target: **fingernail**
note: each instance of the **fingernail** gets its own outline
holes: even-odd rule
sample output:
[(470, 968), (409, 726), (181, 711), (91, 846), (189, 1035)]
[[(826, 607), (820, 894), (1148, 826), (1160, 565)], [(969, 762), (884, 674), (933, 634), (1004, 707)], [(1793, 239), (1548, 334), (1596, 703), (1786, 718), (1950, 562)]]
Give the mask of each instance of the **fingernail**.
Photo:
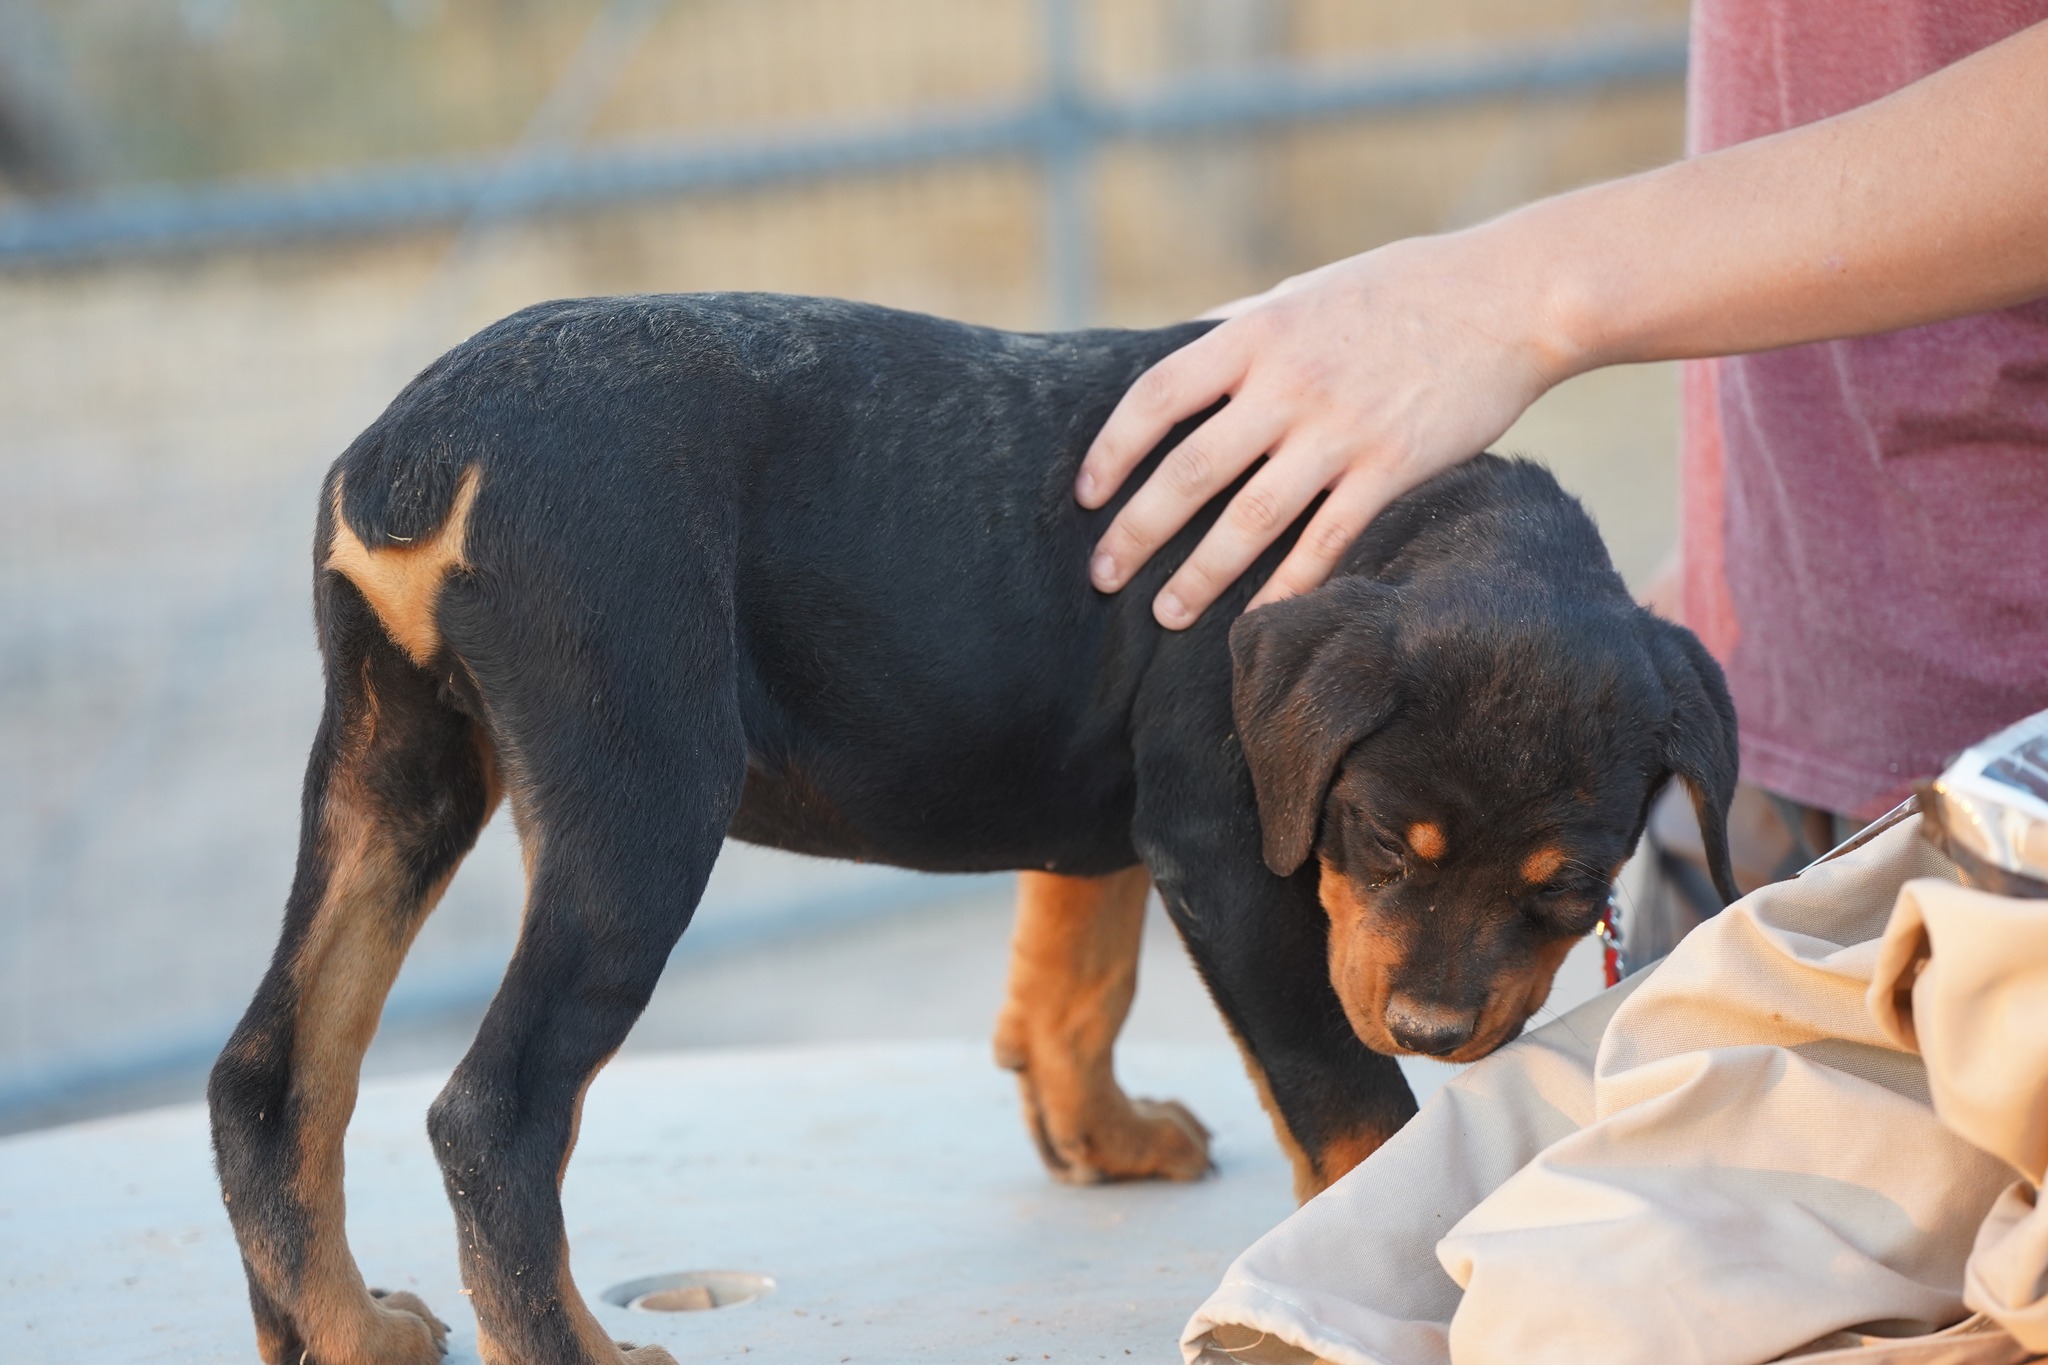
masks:
[(1084, 469), (1077, 477), (1075, 485), (1075, 497), (1084, 504), (1091, 504), (1096, 492), (1096, 482), (1092, 474)]
[(1091, 577), (1096, 585), (1105, 590), (1116, 588), (1116, 566), (1112, 556), (1106, 553), (1099, 553), (1091, 560), (1090, 567)]
[(1178, 596), (1170, 590), (1161, 592), (1155, 600), (1155, 614), (1162, 623), (1174, 627), (1185, 624), (1188, 615), (1186, 607)]

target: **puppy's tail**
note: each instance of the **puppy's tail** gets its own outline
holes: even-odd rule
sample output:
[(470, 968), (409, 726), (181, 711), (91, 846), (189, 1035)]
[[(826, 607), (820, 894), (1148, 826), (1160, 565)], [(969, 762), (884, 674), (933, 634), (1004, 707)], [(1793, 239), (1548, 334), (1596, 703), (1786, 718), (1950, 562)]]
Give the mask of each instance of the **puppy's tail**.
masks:
[(480, 349), (474, 340), (437, 359), (409, 383), (343, 453), (330, 475), (329, 493), (340, 487), (342, 522), (364, 545), (375, 547), (415, 545), (433, 536), (447, 521), (466, 471), (475, 470), (483, 458), (474, 418), (459, 394), (481, 359), (471, 353)]

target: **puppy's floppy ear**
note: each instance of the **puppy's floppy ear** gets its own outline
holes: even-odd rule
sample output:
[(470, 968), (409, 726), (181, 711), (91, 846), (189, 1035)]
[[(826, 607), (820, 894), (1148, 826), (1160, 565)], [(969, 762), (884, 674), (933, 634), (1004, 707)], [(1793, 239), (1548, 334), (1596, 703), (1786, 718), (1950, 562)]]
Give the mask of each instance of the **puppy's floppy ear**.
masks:
[(1650, 616), (1650, 648), (1670, 706), (1663, 731), (1662, 762), (1686, 784), (1693, 803), (1712, 880), (1726, 903), (1739, 899), (1727, 844), (1727, 815), (1738, 777), (1737, 719), (1721, 668), (1690, 630)]
[(1256, 792), (1266, 865), (1277, 875), (1290, 876), (1309, 856), (1325, 794), (1346, 751), (1385, 722), (1396, 705), (1392, 651), (1393, 591), (1368, 579), (1348, 578), (1241, 615), (1231, 628), (1234, 718)]

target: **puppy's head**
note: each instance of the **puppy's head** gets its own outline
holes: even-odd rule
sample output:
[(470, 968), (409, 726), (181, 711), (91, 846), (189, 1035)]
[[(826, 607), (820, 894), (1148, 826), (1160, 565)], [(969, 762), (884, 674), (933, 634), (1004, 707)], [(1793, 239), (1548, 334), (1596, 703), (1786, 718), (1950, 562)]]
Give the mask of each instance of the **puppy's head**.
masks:
[(1691, 634), (1623, 601), (1517, 609), (1476, 600), (1420, 608), (1380, 582), (1346, 577), (1307, 595), (1249, 612), (1233, 625), (1234, 713), (1257, 796), (1265, 861), (1276, 875), (1292, 875), (1314, 856), (1330, 925), (1330, 978), (1360, 1039), (1375, 1050), (1474, 1060), (1514, 1037), (1547, 996), (1557, 966), (1599, 917), (1614, 878), (1642, 830), (1651, 798), (1674, 774), (1690, 788), (1720, 894), (1735, 898), (1724, 825), (1737, 771), (1734, 713), (1719, 669)]

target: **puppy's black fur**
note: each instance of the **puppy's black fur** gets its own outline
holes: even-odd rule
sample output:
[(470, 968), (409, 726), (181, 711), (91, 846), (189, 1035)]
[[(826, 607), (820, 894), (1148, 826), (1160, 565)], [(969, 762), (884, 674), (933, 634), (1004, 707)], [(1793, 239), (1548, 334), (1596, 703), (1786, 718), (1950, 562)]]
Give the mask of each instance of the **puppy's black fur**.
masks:
[[(1463, 1054), (1513, 1036), (1570, 940), (1583, 933), (1668, 774), (1692, 783), (1726, 889), (1720, 822), (1734, 774), (1733, 719), (1718, 672), (1690, 637), (1633, 607), (1580, 507), (1537, 467), (1482, 457), (1416, 490), (1378, 519), (1328, 588), (1239, 618), (1291, 534), (1189, 631), (1158, 630), (1149, 599), (1222, 508), (1221, 497), (1118, 595), (1095, 593), (1087, 553), (1117, 507), (1084, 512), (1069, 495), (1080, 455), (1130, 381), (1203, 328), (1020, 336), (858, 305), (766, 295), (577, 300), (526, 309), (459, 346), (416, 379), (334, 466), (317, 530), (315, 589), (329, 700), (307, 776), (304, 849), (276, 962), (215, 1073), (212, 1096), (219, 1163), (270, 1359), (411, 1359), (421, 1334), (336, 1262), (339, 1162), (315, 1131), (350, 1096), (361, 1042), (409, 937), (504, 789), (529, 857), (529, 903), (518, 949), (474, 1046), (433, 1108), (430, 1127), (458, 1215), (462, 1258), (491, 1360), (611, 1359), (569, 1282), (556, 1189), (584, 1086), (635, 1020), (695, 905), (723, 837), (937, 871), (1031, 868), (1094, 876), (1142, 861), (1271, 1096), (1279, 1126), (1326, 1178), (1403, 1123), (1414, 1103), (1388, 1050)], [(460, 504), (467, 520), (410, 636), (337, 557), (348, 537), (393, 563), (435, 542)]]

